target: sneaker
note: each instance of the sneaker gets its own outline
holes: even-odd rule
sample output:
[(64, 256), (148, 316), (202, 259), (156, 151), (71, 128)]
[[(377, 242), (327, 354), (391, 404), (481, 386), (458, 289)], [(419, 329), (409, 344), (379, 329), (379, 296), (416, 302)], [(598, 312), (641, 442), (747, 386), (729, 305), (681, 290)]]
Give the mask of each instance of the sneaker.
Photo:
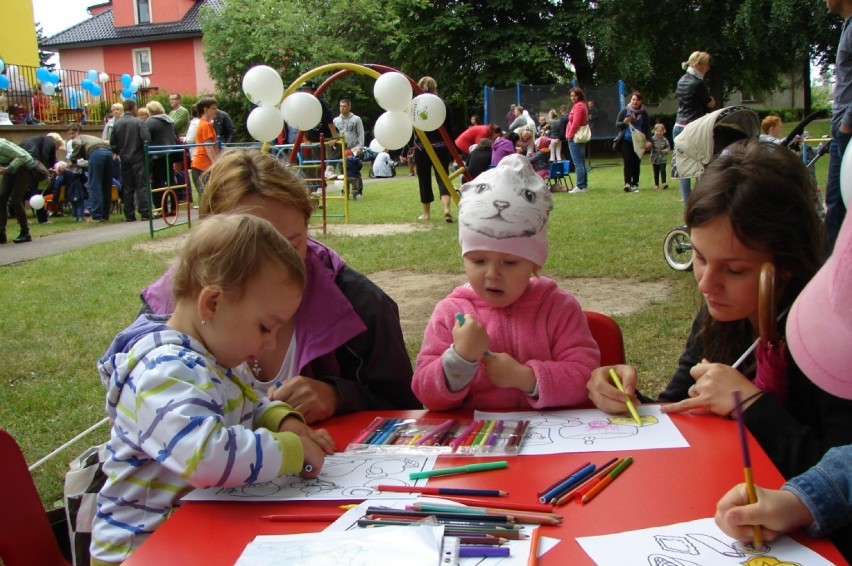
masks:
[(660, 186), (659, 185), (655, 185), (654, 188), (655, 190), (659, 190), (660, 188)]
[(639, 189), (638, 185), (634, 185), (633, 187), (632, 185), (632, 192), (637, 193), (638, 193), (640, 189)]
[(632, 188), (628, 183), (627, 183), (626, 182), (623, 189), (625, 193), (627, 193), (631, 192)]
[(334, 168), (330, 165), (326, 167), (325, 174), (325, 178), (328, 179), (336, 179), (337, 175), (337, 174), (334, 169)]
[(569, 193), (567, 194), (580, 194), (587, 193), (588, 189), (586, 188), (582, 188), (576, 187), (567, 192)]

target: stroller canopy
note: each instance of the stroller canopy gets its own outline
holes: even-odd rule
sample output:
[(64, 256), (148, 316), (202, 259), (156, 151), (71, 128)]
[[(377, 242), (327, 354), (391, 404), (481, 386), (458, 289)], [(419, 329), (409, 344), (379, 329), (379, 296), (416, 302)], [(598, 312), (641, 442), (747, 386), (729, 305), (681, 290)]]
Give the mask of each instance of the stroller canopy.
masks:
[(749, 108), (741, 106), (730, 106), (710, 113), (688, 124), (674, 140), (674, 149), (671, 164), (671, 177), (676, 179), (700, 177), (708, 163), (727, 146), (739, 140), (757, 138), (759, 134), (759, 121), (757, 113)]

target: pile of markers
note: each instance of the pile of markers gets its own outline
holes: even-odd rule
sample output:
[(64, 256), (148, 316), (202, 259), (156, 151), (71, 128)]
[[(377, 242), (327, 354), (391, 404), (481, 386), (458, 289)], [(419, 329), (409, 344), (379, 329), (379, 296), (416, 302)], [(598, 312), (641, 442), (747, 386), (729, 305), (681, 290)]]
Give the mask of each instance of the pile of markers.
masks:
[(510, 540), (520, 540), (528, 538), (521, 530), (521, 524), (548, 525), (558, 525), (562, 519), (558, 514), (521, 511), (505, 508), (477, 507), (465, 507), (420, 503), (407, 506), (404, 510), (387, 507), (368, 507), (363, 517), (357, 521), (360, 527), (403, 526), (423, 524), (444, 525), (444, 536), (459, 538), (461, 543), (459, 557), (503, 557), (510, 556), (510, 549), (505, 544)]
[(614, 458), (600, 465), (586, 463), (538, 493), (540, 502), (560, 506), (565, 504), (572, 500), (585, 504), (589, 502), (611, 483), (627, 468), (632, 464), (634, 458), (628, 457), (623, 459)]
[(519, 452), (530, 423), (528, 420), (509, 421), (488, 419), (484, 420), (462, 421), (454, 419), (437, 420), (433, 418), (419, 419), (401, 419), (377, 417), (355, 437), (346, 449), (346, 453), (408, 453), (431, 454), (453, 453), (477, 455), (492, 454), (515, 454)]

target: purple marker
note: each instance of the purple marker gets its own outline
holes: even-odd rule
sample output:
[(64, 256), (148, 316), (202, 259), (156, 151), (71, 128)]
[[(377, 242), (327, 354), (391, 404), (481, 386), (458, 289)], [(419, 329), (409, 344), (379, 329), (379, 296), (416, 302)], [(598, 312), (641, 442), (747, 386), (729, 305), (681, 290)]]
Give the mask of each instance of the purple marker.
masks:
[(462, 545), (459, 549), (459, 557), (506, 557), (510, 556), (510, 547), (497, 547), (478, 545)]

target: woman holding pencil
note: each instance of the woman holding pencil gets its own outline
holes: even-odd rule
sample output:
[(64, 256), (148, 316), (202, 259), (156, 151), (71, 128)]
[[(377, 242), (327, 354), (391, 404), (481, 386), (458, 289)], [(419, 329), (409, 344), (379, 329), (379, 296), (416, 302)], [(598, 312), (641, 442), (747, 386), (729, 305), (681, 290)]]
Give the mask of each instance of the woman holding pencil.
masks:
[[(686, 204), (685, 219), (690, 229), (695, 258), (694, 275), (705, 301), (695, 318), (676, 372), (657, 400), (670, 403), (662, 408), (666, 412), (702, 411), (730, 417), (734, 410), (733, 391), (740, 391), (745, 424), (785, 477), (791, 477), (814, 465), (830, 447), (852, 443), (852, 402), (822, 391), (809, 382), (791, 359), (786, 371), (757, 378), (755, 354), (744, 355), (759, 336), (758, 311), (758, 289), (762, 264), (773, 262), (778, 275), (777, 312), (784, 313), (821, 264), (819, 224), (812, 201), (813, 181), (801, 161), (783, 147), (754, 141), (734, 144), (709, 165)], [(637, 369), (625, 365), (613, 367), (623, 382), (624, 394), (614, 385), (608, 367), (595, 370), (588, 384), (590, 399), (602, 410), (613, 413), (625, 412), (625, 399), (650, 401), (637, 395)], [(777, 332), (783, 336), (785, 315), (777, 321)]]

